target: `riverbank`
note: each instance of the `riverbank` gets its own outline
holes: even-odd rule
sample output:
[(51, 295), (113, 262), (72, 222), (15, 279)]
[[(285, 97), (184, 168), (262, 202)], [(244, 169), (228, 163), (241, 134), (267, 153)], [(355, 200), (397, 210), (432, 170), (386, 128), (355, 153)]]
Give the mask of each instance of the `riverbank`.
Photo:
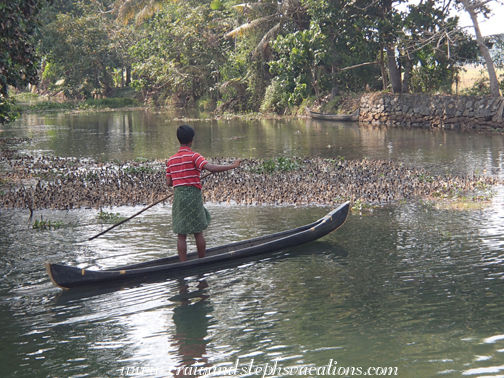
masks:
[[(492, 186), (501, 183), (493, 177), (440, 175), (434, 176), (424, 169), (410, 167), (390, 161), (364, 159), (348, 160), (342, 157), (334, 159), (306, 158), (245, 159), (238, 170), (210, 175), (205, 181), (203, 193), (206, 202), (219, 203), (234, 203), (246, 205), (329, 205), (349, 201), (358, 206), (371, 206), (382, 205), (416, 197), (438, 200), (444, 198), (478, 202), (488, 200)], [(78, 159), (47, 156), (40, 157), (22, 156), (8, 149), (3, 149), (0, 158), (0, 209), (28, 209), (32, 210), (51, 209), (107, 208), (130, 205), (145, 205), (169, 196), (172, 191), (165, 184), (165, 162), (160, 160), (141, 160), (122, 162), (102, 162), (89, 159)], [(229, 163), (230, 159), (212, 159), (213, 164)]]
[[(170, 110), (179, 109), (184, 113), (185, 108), (157, 105), (147, 100), (141, 100), (138, 96), (138, 92), (123, 90), (116, 93), (116, 97), (111, 97), (98, 99), (74, 100), (68, 99), (60, 94), (40, 94), (28, 92), (20, 92), (13, 95), (15, 102), (14, 110), (18, 113), (63, 112), (77, 113), (115, 111), (126, 110), (130, 111), (151, 109), (152, 110)], [(327, 96), (318, 103), (314, 103), (314, 99), (308, 100), (299, 106), (291, 108), (289, 113), (281, 115), (269, 112), (265, 113), (260, 112), (248, 111), (238, 113), (210, 108), (197, 103), (194, 109), (201, 111), (201, 118), (191, 118), (181, 115), (177, 120), (184, 122), (189, 122), (199, 120), (220, 120), (243, 119), (247, 120), (268, 119), (287, 119), (296, 117), (305, 118), (305, 106), (309, 107), (313, 110), (327, 113), (344, 114), (351, 113), (359, 107), (363, 93), (345, 93), (335, 97)]]

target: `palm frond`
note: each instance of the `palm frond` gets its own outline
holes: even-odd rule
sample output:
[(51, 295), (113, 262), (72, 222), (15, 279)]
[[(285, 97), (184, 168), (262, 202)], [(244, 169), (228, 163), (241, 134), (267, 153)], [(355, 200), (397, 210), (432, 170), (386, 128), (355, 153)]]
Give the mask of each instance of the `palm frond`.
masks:
[(150, 17), (163, 6), (161, 4), (162, 0), (117, 0), (114, 4), (114, 9), (117, 14), (117, 19), (121, 21), (125, 24), (129, 22), (130, 20), (135, 19), (137, 24), (139, 24), (146, 19)]
[(271, 40), (276, 38), (278, 35), (281, 28), (282, 24), (283, 21), (281, 21), (277, 24), (266, 33), (258, 44), (254, 50), (252, 54), (252, 58), (254, 58), (261, 52), (265, 50)]
[(126, 24), (130, 20), (134, 18), (137, 12), (138, 4), (138, 0), (117, 0), (114, 5), (114, 7), (117, 13), (117, 19), (121, 21)]
[(235, 5), (231, 8), (237, 9), (236, 10), (241, 13), (245, 13), (247, 11), (256, 10), (263, 7), (264, 4), (260, 3), (262, 2), (259, 2), (255, 3), (244, 3)]
[(160, 2), (155, 0), (150, 0), (136, 16), (135, 19), (137, 25), (139, 25), (145, 20), (153, 16), (156, 12), (162, 8), (162, 6)]
[(229, 38), (232, 37), (241, 36), (245, 34), (245, 33), (258, 26), (259, 25), (263, 24), (270, 20), (274, 17), (278, 16), (278, 14), (275, 15), (262, 17), (254, 20), (252, 21), (239, 26), (228, 33), (225, 36)]

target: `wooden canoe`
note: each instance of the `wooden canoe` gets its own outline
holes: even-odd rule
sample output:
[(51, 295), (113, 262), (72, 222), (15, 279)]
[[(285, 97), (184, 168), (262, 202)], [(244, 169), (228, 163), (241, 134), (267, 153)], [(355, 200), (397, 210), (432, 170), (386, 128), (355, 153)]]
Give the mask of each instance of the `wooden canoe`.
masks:
[(199, 268), (209, 269), (214, 266), (238, 259), (244, 259), (269, 253), (296, 246), (316, 240), (339, 228), (346, 220), (349, 210), (349, 202), (341, 205), (317, 221), (298, 228), (252, 239), (236, 242), (221, 246), (207, 249), (205, 258), (198, 258), (197, 252), (188, 253), (187, 262), (180, 262), (177, 255), (142, 263), (104, 270), (91, 270), (46, 262), (46, 269), (53, 283), (58, 286), (65, 289), (97, 284), (107, 282), (116, 282), (148, 277), (154, 274), (162, 274), (164, 278), (178, 277), (182, 274), (189, 273)]
[(306, 112), (311, 118), (321, 120), (325, 120), (345, 122), (357, 122), (359, 119), (359, 109), (356, 110), (356, 111), (351, 114), (347, 115), (331, 114), (327, 114), (319, 113), (311, 111), (308, 107), (305, 107)]

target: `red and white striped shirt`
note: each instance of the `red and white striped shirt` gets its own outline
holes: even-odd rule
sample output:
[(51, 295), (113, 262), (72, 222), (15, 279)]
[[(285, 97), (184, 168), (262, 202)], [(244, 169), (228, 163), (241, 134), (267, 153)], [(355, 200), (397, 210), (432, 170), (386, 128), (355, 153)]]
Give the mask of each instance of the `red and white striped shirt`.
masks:
[(200, 177), (200, 173), (204, 166), (208, 161), (200, 154), (192, 151), (189, 147), (180, 147), (179, 151), (168, 160), (167, 167), (166, 176), (172, 178), (173, 187), (180, 186), (194, 186), (200, 189), (202, 188)]

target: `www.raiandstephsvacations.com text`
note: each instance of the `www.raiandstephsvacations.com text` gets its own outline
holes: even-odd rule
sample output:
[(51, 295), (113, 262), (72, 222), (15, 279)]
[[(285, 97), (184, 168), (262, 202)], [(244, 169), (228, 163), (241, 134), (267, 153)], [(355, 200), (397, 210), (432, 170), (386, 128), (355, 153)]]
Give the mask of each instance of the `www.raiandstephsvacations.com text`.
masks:
[(178, 367), (169, 372), (163, 372), (156, 368), (151, 366), (127, 366), (119, 369), (120, 376), (126, 376), (145, 377), (163, 375), (166, 373), (176, 376), (202, 376), (229, 377), (245, 375), (246, 376), (257, 376), (263, 378), (277, 376), (315, 376), (319, 377), (326, 376), (398, 376), (398, 367), (349, 367), (339, 366), (337, 362), (332, 359), (324, 366), (303, 365), (293, 366), (282, 366), (277, 359), (269, 363), (258, 364), (252, 359), (245, 364), (241, 364), (238, 358), (234, 364), (215, 366), (188, 366)]

